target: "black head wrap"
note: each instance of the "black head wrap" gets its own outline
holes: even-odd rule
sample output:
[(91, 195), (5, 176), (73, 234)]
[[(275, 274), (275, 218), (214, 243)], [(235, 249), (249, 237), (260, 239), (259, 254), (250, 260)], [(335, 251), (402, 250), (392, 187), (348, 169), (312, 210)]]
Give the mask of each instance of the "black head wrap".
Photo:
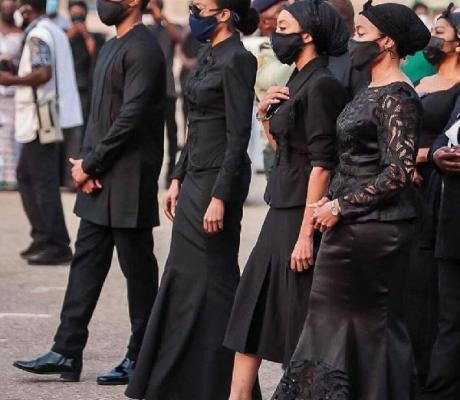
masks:
[(455, 30), (457, 39), (460, 39), (460, 13), (456, 12), (453, 12), (454, 7), (455, 9), (454, 3), (450, 3), (448, 7), (445, 11), (444, 10), (439, 18), (439, 19), (443, 18), (447, 20), (449, 23), (454, 29)]
[(345, 23), (338, 13), (328, 4), (322, 0), (308, 0), (304, 1), (298, 1), (285, 8), (299, 23), (304, 33), (309, 33), (312, 37), (318, 53), (334, 56), (340, 55), (346, 52), (350, 33)]
[(379, 4), (373, 7), (372, 0), (369, 0), (364, 6), (363, 10), (360, 14), (364, 16), (378, 28), (381, 32), (389, 37), (396, 43), (400, 57), (404, 58), (408, 55), (412, 55), (417, 52), (425, 48), (431, 37), (430, 32), (417, 15), (408, 7), (400, 4), (392, 3)]

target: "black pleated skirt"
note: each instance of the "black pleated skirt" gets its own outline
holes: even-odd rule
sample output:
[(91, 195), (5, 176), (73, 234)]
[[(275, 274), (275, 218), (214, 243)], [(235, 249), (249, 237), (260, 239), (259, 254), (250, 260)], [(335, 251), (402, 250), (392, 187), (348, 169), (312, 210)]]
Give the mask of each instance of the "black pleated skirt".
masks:
[(154, 305), (134, 374), (126, 391), (128, 397), (136, 399), (159, 400), (228, 400), (230, 389), (234, 354), (222, 345), (236, 290), (239, 280), (238, 254), (243, 203), (248, 193), (250, 177), (249, 165), (247, 173), (234, 187), (239, 194), (239, 201), (226, 204), (224, 223), (224, 230), (213, 237), (204, 233), (203, 218), (209, 204), (217, 171), (206, 171), (187, 174), (182, 186), (172, 232), (171, 248), (157, 298)]
[(415, 371), (410, 340), (401, 316), (403, 279), (410, 254), (413, 226), (411, 222), (384, 223), (376, 221), (358, 224), (341, 224), (325, 234), (320, 248), (311, 291), (308, 314), (302, 334), (291, 362), (273, 396), (272, 400), (321, 400), (325, 399), (356, 400), (409, 400), (413, 398)]
[(297, 241), (304, 213), (305, 207), (295, 207), (297, 208), (281, 209), (270, 208), (267, 215), (257, 242), (245, 267), (237, 293), (225, 339), (224, 345), (230, 349), (242, 353), (256, 355), (264, 359), (280, 363), (289, 362), (298, 341), (306, 314), (313, 273), (312, 269), (301, 273), (290, 271), (290, 260), (293, 249)]

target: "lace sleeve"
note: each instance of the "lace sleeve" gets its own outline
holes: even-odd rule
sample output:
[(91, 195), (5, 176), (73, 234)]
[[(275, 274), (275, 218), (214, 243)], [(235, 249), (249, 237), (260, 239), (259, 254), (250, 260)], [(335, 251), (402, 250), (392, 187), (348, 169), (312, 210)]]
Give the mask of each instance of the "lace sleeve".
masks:
[(404, 88), (400, 88), (396, 93), (388, 93), (382, 96), (380, 103), (376, 110), (376, 116), (379, 124), (378, 133), (378, 144), (382, 168), (380, 173), (374, 178), (366, 183), (357, 191), (345, 194), (338, 199), (344, 217), (352, 217), (367, 214), (411, 184), (414, 171), (418, 142), (418, 133), (421, 116), (421, 109), (418, 100), (414, 97)]

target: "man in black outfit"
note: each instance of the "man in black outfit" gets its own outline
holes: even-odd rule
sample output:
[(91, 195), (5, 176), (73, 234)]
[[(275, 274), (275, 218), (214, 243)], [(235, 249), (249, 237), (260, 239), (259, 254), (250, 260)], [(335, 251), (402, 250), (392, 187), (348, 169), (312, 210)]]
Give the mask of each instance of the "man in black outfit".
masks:
[(98, 378), (98, 383), (106, 385), (126, 384), (134, 368), (158, 286), (158, 267), (153, 252), (152, 227), (159, 224), (157, 195), (159, 175), (162, 163), (165, 90), (165, 63), (161, 49), (150, 30), (140, 23), (145, 3), (141, 0), (97, 0), (99, 18), (108, 25), (116, 25), (117, 37), (106, 43), (102, 49), (96, 67), (91, 112), (83, 146), (83, 158), (73, 161), (72, 175), (79, 188), (75, 210), (81, 221), (67, 289), (61, 315), (61, 323), (57, 331), (52, 351), (35, 360), (14, 362), (14, 366), (28, 372), (39, 374), (60, 374), (64, 381), (79, 381), (82, 365), (82, 355), (88, 336), (88, 326), (110, 266), (115, 246), (122, 270), (127, 280), (129, 307), (132, 331), (126, 357), (119, 366)]

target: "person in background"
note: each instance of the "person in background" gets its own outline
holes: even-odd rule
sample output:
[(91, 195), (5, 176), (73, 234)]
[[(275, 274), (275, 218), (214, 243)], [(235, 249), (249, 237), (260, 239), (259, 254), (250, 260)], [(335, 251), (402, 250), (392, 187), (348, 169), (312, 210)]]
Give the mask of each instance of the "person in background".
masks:
[(445, 131), (436, 140), (430, 150), (428, 157), (438, 169), (442, 180), (442, 195), (440, 199), (435, 250), (435, 255), (438, 264), (439, 282), (439, 309), (440, 317), (436, 341), (434, 345), (431, 357), (429, 374), (426, 384), (417, 400), (455, 400), (460, 398), (460, 299), (459, 295), (460, 283), (460, 201), (460, 98), (458, 98), (450, 120)]
[(414, 238), (414, 246), (408, 271), (405, 290), (404, 315), (411, 337), (417, 369), (419, 384), (423, 385), (428, 374), (431, 352), (438, 328), (438, 266), (434, 254), (436, 238), (437, 218), (442, 187), (442, 178), (428, 158), (429, 151), (436, 139), (444, 130), (450, 118), (457, 100), (460, 96), (460, 14), (452, 13), (452, 4), (435, 20), (432, 30), (432, 36), (430, 42), (423, 52), (424, 56), (437, 70), (436, 74), (422, 79), (416, 88), (421, 100), (424, 111), (420, 133), (416, 175), (414, 180), (420, 199), (420, 209), (419, 228)]
[(397, 3), (386, 3), (374, 6), (369, 0), (356, 20), (356, 32), (348, 46), (353, 65), (369, 64), (372, 80), (369, 86), (359, 92), (345, 108), (337, 120), (337, 137), (339, 162), (330, 186), (328, 197), (310, 207), (314, 210), (311, 222), (316, 230), (324, 232), (315, 267), (308, 312), (300, 339), (291, 361), (271, 400), (329, 399), (358, 400), (412, 400), (415, 369), (409, 335), (401, 317), (402, 279), (410, 252), (414, 223), (417, 213), (412, 184), (416, 164), (417, 144), (422, 112), (420, 101), (410, 82), (400, 70), (400, 59), (424, 48), (430, 39), (429, 31), (410, 8)]
[(51, 351), (36, 359), (14, 362), (15, 367), (33, 374), (58, 374), (63, 381), (79, 381), (83, 363), (82, 356), (88, 337), (88, 327), (112, 262), (113, 252), (116, 247), (120, 266), (127, 282), (128, 304), (131, 326), (131, 334), (125, 358), (118, 366), (96, 378), (99, 385), (120, 385), (127, 384), (134, 369), (158, 286), (158, 265), (153, 251), (154, 245), (152, 227), (159, 225), (158, 204), (158, 181), (163, 159), (165, 82), (165, 64), (161, 49), (151, 31), (142, 24), (142, 13), (148, 2), (141, 0), (117, 2), (109, 0), (97, 0), (97, 8), (100, 19), (106, 26), (115, 26), (117, 35), (103, 46), (94, 73), (94, 95), (92, 99), (91, 112), (80, 159), (72, 161), (72, 175), (79, 188), (74, 211), (81, 218), (67, 287), (61, 311), (61, 322), (56, 333)]
[(61, 146), (60, 153), (60, 163), (61, 185), (66, 188), (72, 191), (76, 191), (72, 178), (70, 169), (68, 163), (69, 158), (78, 158), (83, 137), (83, 133), (86, 127), (89, 111), (89, 107), (91, 99), (91, 89), (92, 73), (97, 52), (101, 45), (100, 35), (98, 36), (99, 40), (93, 35), (89, 33), (85, 24), (87, 13), (87, 6), (84, 1), (78, 0), (69, 2), (69, 12), (71, 20), (66, 32), (71, 46), (78, 88), (83, 116), (83, 125), (69, 129), (63, 129), (64, 140)]
[(168, 156), (165, 187), (169, 188), (171, 182), (171, 178), (176, 162), (176, 157), (178, 149), (176, 111), (177, 95), (173, 67), (176, 45), (182, 43), (183, 39), (182, 33), (177, 26), (169, 22), (163, 13), (163, 0), (150, 0), (151, 11), (155, 22), (152, 30), (162, 49), (166, 62), (166, 85), (167, 89), (166, 94), (166, 100), (165, 121), (168, 144)]
[[(419, 81), (425, 77), (433, 75), (436, 73), (436, 68), (430, 63), (425, 58), (422, 51), (420, 51), (413, 55), (409, 55), (406, 59), (402, 61), (401, 68), (404, 74), (408, 76), (411, 81), (416, 85)], [(427, 28), (431, 30), (432, 24), (432, 18), (430, 15), (429, 10), (426, 4), (417, 1), (412, 8), (413, 10), (427, 27)]]
[(16, 86), (15, 97), (15, 137), (22, 145), (17, 171), (18, 186), (25, 211), (31, 225), (32, 244), (20, 254), (32, 265), (56, 265), (69, 263), (72, 258), (69, 235), (66, 228), (59, 189), (59, 143), (62, 139), (61, 129), (82, 125), (82, 117), (70, 46), (67, 38), (62, 30), (45, 16), (46, 0), (22, 0), (20, 11), (23, 17), (26, 36), (17, 75), (4, 71), (0, 71), (0, 85)]
[[(18, 155), (18, 148), (14, 138), (14, 87), (0, 86), (0, 190), (13, 190), (17, 188), (16, 170)], [(0, 0), (0, 70), (4, 71), (15, 72), (18, 66), (22, 49), (23, 34), (21, 30), (15, 26), (14, 17), (14, 13), (17, 9), (17, 4), (16, 0)]]
[(85, 130), (90, 110), (92, 83), (94, 68), (99, 51), (105, 41), (104, 35), (96, 33), (89, 32), (86, 25), (86, 21), (88, 10), (86, 2), (81, 0), (71, 0), (68, 8), (71, 21), (67, 31), (67, 35), (69, 39), (72, 51), (78, 88), (82, 107), (84, 121), (83, 130)]

